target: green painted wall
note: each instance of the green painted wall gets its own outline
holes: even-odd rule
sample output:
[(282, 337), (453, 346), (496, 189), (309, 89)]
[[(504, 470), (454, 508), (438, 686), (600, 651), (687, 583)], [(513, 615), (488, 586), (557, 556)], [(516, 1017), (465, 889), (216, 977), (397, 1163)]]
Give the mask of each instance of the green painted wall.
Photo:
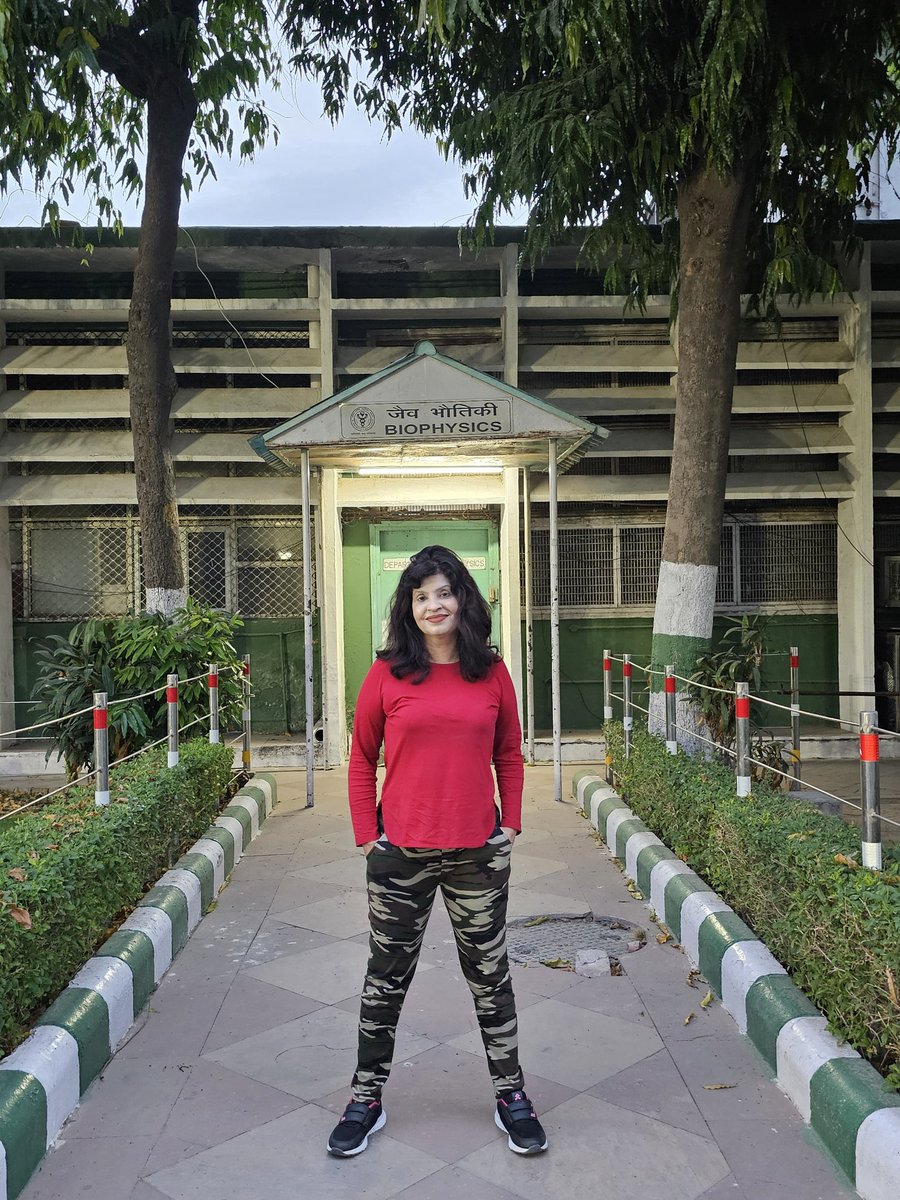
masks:
[[(250, 653), (253, 686), (252, 703), (252, 728), (258, 732), (279, 733), (305, 732), (304, 622), (299, 618), (244, 618), (244, 624), (235, 637), (235, 646), (239, 655)], [(318, 718), (321, 710), (320, 665), (320, 643), (318, 619), (314, 614), (313, 635), (314, 668), (313, 673), (314, 711)]]
[[(595, 618), (560, 622), (561, 705), (563, 730), (595, 730), (602, 722), (602, 650), (607, 647), (615, 654), (630, 653), (635, 663), (649, 663), (653, 618)], [(763, 695), (781, 704), (789, 704), (790, 697), (777, 694), (777, 689), (787, 686), (789, 646), (799, 646), (801, 670), (801, 691), (837, 691), (837, 615), (809, 616), (799, 615), (768, 618), (769, 655), (763, 669)], [(535, 622), (534, 652), (535, 690), (535, 724), (538, 731), (551, 728), (550, 666), (550, 629), (547, 620)], [(839, 704), (836, 697), (802, 696), (801, 707), (810, 711), (837, 717)], [(769, 708), (759, 717), (761, 725), (789, 725), (789, 715)], [(646, 706), (642, 672), (634, 671), (634, 700)], [(615, 663), (613, 690), (620, 693), (621, 667)], [(719, 638), (726, 627), (724, 618), (717, 618), (713, 637)]]
[[(272, 619), (248, 618), (234, 640), (239, 655), (250, 653), (253, 684), (252, 723), (254, 730), (261, 733), (281, 733), (304, 731), (305, 725), (304, 640), (302, 620), (295, 618)], [(14, 624), (15, 699), (29, 699), (37, 673), (34, 655), (38, 646), (53, 634), (67, 636), (75, 622), (56, 623), (19, 621)], [(319, 630), (317, 620), (314, 624), (314, 693), (316, 714), (320, 712)]]
[(373, 660), (371, 607), (370, 535), (368, 522), (358, 521), (343, 525), (343, 564), (345, 681), (348, 722), (351, 726), (359, 688)]
[[(652, 620), (648, 618), (604, 618), (562, 621), (560, 629), (562, 723), (565, 730), (595, 730), (602, 722), (601, 651), (608, 646), (615, 654), (631, 653), (636, 663), (649, 662)], [(262, 734), (304, 731), (304, 645), (302, 620), (286, 619), (247, 619), (235, 643), (240, 654), (251, 653), (254, 688), (253, 727)], [(770, 656), (765, 665), (763, 694), (782, 704), (790, 700), (775, 690), (788, 685), (788, 647), (798, 645), (801, 658), (801, 691), (833, 691), (837, 689), (837, 617), (795, 615), (768, 619)], [(354, 522), (343, 527), (346, 694), (350, 722), (359, 688), (372, 662), (371, 601), (368, 522)], [(50, 634), (67, 635), (72, 623), (18, 622), (14, 624), (15, 699), (28, 699), (36, 674), (34, 651)], [(549, 622), (535, 622), (535, 721), (538, 731), (551, 728)], [(832, 716), (839, 715), (837, 698), (804, 696), (802, 708)], [(314, 682), (316, 715), (320, 712), (319, 630), (317, 621), (314, 627)], [(768, 710), (771, 716), (759, 715), (760, 724), (786, 726), (789, 714)], [(641, 673), (635, 672), (634, 699), (645, 705)], [(718, 637), (726, 626), (721, 618), (715, 623)]]

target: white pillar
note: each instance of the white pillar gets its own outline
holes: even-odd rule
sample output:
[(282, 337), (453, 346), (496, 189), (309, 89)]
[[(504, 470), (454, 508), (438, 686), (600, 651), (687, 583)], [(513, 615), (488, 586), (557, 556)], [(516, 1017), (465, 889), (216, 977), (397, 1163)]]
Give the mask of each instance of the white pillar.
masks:
[(550, 503), (549, 508), (550, 523), (549, 542), (551, 669), (552, 730), (554, 773), (554, 800), (560, 803), (562, 798), (561, 735), (560, 654), (559, 617), (558, 540), (557, 467), (558, 440), (554, 437), (549, 439), (549, 459), (548, 463)]
[(853, 305), (845, 310), (840, 321), (840, 337), (854, 356), (853, 368), (840, 377), (851, 395), (853, 409), (842, 418), (841, 424), (852, 440), (853, 450), (842, 458), (844, 471), (853, 486), (852, 496), (838, 503), (837, 516), (840, 527), (837, 537), (838, 617), (838, 686), (841, 691), (866, 693), (840, 698), (840, 715), (843, 720), (856, 723), (860, 709), (875, 709), (874, 692), (875, 655), (874, 646), (874, 568), (872, 352), (871, 315), (871, 246), (867, 242), (860, 265), (860, 278)]
[(311, 512), (309, 450), (304, 447), (301, 451), (302, 533), (303, 561), (304, 668), (305, 687), (306, 763), (306, 781), (307, 807), (312, 807), (314, 800), (314, 715), (313, 704), (314, 656), (312, 618), (312, 566), (313, 540), (311, 534), (312, 517)]
[(326, 399), (335, 392), (334, 367), (334, 326), (332, 304), (332, 258), (330, 249), (320, 249), (319, 253), (318, 274), (319, 328), (319, 345), (321, 357), (321, 398)]
[(519, 472), (517, 468), (503, 468), (504, 499), (501, 509), (500, 532), (500, 561), (501, 605), (500, 632), (503, 657), (512, 678), (518, 699), (521, 725), (523, 690), (521, 640), (521, 593)]
[(534, 740), (534, 642), (531, 513), (531, 487), (530, 470), (527, 466), (523, 471), (523, 518), (524, 550), (525, 628), (526, 660), (525, 666), (526, 682), (526, 713), (525, 732), (528, 764), (533, 765), (535, 761)]
[(321, 468), (319, 477), (318, 534), (317, 580), (319, 596), (322, 696), (324, 728), (324, 759), (326, 768), (339, 766), (345, 759), (347, 749), (344, 640), (342, 537), (338, 496), (339, 472), (330, 468)]

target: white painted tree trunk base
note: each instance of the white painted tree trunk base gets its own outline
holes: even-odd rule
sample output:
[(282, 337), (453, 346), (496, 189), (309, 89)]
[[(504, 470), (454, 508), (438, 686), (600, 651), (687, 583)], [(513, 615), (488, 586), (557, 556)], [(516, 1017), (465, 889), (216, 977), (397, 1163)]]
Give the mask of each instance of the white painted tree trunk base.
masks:
[[(714, 753), (714, 747), (709, 744), (712, 740), (710, 732), (698, 716), (697, 711), (686, 693), (676, 693), (675, 731), (674, 738), (680, 748), (692, 756), (709, 757)], [(666, 736), (665, 705), (665, 692), (656, 692), (651, 694), (649, 706), (648, 729), (650, 733), (664, 740)]]
[(171, 617), (176, 610), (184, 607), (187, 597), (187, 590), (183, 588), (170, 589), (160, 588), (146, 588), (146, 611), (166, 616)]

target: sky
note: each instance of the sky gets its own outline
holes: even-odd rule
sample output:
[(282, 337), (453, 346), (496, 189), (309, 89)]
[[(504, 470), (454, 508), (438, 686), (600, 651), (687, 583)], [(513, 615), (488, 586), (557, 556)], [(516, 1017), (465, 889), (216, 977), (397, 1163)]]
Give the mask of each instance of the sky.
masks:
[[(269, 102), (281, 134), (277, 145), (268, 145), (252, 163), (217, 160), (217, 179), (209, 179), (182, 204), (180, 224), (190, 226), (304, 226), (317, 225), (432, 226), (465, 224), (475, 205), (464, 197), (460, 167), (443, 159), (435, 144), (413, 131), (403, 131), (386, 141), (379, 126), (371, 124), (364, 114), (352, 108), (335, 127), (323, 117), (317, 85), (303, 80), (290, 92), (273, 95)], [(0, 197), (0, 226), (39, 226), (42, 202), (33, 191), (19, 191)], [(88, 199), (81, 197), (70, 202), (63, 216), (88, 226), (96, 222)], [(139, 210), (133, 203), (122, 207), (126, 226), (139, 224)], [(503, 225), (524, 222), (524, 210), (504, 220)]]

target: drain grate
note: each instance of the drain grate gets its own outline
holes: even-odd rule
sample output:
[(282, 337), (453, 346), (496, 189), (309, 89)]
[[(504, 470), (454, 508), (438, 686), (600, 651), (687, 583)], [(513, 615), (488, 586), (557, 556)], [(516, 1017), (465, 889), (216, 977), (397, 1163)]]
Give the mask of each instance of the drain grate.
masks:
[(579, 950), (604, 952), (612, 958), (617, 958), (635, 949), (646, 940), (646, 930), (617, 918), (588, 916), (573, 918), (557, 917), (533, 918), (509, 923), (507, 934), (507, 947), (510, 960), (517, 963), (536, 964), (561, 960), (574, 963)]

